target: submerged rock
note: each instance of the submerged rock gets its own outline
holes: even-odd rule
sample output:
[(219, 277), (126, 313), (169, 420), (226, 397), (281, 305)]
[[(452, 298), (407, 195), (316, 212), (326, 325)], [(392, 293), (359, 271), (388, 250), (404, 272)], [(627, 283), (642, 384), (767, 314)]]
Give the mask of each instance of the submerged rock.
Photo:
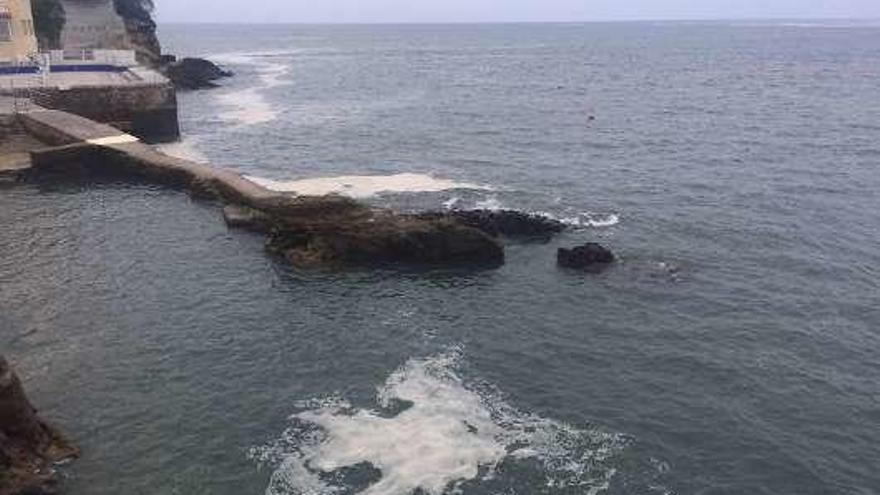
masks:
[(0, 356), (0, 495), (16, 495), (30, 493), (56, 494), (56, 481), (51, 470), (51, 464), (78, 456), (78, 450), (73, 446), (55, 429), (40, 418), (26, 396), (19, 379), (2, 356)]
[(232, 73), (223, 69), (211, 61), (199, 58), (183, 58), (183, 59), (172, 62), (165, 66), (164, 71), (166, 75), (176, 87), (183, 89), (188, 89), (192, 90), (216, 88), (218, 85), (214, 82), (220, 79), (233, 76)]
[(479, 209), (477, 210), (455, 210), (447, 212), (429, 212), (418, 215), (419, 218), (428, 219), (450, 219), (462, 224), (482, 231), (492, 236), (521, 237), (548, 237), (566, 230), (566, 225), (559, 221), (545, 216), (511, 210), (493, 210)]
[(614, 262), (616, 258), (611, 251), (597, 243), (589, 243), (571, 249), (559, 248), (557, 255), (558, 265), (566, 268), (585, 269), (593, 269), (602, 268)]

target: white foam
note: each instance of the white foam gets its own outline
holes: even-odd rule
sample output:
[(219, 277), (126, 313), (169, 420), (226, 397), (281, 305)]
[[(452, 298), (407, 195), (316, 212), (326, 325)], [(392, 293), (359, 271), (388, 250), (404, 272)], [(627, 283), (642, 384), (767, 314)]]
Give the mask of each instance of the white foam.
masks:
[(306, 196), (315, 196), (331, 194), (339, 194), (362, 199), (382, 193), (425, 192), (437, 192), (458, 189), (466, 189), (489, 190), (486, 186), (437, 178), (423, 174), (404, 173), (384, 176), (344, 176), (319, 178), (290, 181), (281, 181), (249, 176), (245, 178), (274, 191), (283, 192), (290, 192)]
[(265, 96), (265, 91), (290, 84), (286, 77), (290, 71), (289, 63), (275, 61), (281, 57), (291, 56), (294, 52), (281, 52), (237, 53), (218, 54), (211, 57), (216, 62), (229, 65), (244, 65), (255, 66), (257, 75), (256, 84), (243, 89), (225, 92), (217, 95), (218, 102), (231, 109), (221, 116), (225, 119), (241, 126), (248, 126), (270, 122), (278, 118), (282, 109), (268, 101)]
[(568, 225), (575, 227), (608, 228), (619, 224), (621, 220), (620, 216), (614, 213), (602, 215), (586, 212), (582, 212), (577, 215), (569, 217), (557, 217), (551, 214), (541, 213), (542, 214), (558, 220)]
[(475, 203), (475, 208), (494, 211), (498, 211), (504, 208), (501, 202), (497, 196), (491, 196)]
[[(528, 213), (544, 217), (561, 222), (567, 225), (577, 228), (583, 228), (587, 227), (596, 228), (605, 228), (614, 226), (620, 223), (621, 219), (619, 215), (615, 213), (603, 214), (598, 214), (590, 212), (582, 212), (571, 215), (559, 215), (544, 211), (526, 211)], [(496, 195), (492, 195), (474, 204), (474, 209), (496, 211), (502, 210), (507, 208), (499, 199)], [(444, 207), (449, 208), (444, 202)]]
[[(408, 495), (418, 490), (431, 495), (438, 495), (457, 488), (465, 481), (488, 481), (499, 473), (495, 470), (503, 461), (536, 463), (545, 479), (536, 480), (540, 485), (558, 488), (577, 486), (582, 493), (597, 493), (606, 488), (614, 472), (609, 460), (624, 447), (622, 436), (590, 430), (580, 430), (559, 422), (519, 411), (502, 401), (497, 392), (476, 389), (465, 384), (457, 372), (461, 353), (453, 352), (431, 358), (412, 360), (392, 374), (376, 395), (380, 411), (354, 408), (336, 398), (291, 417), (293, 424), (276, 443), (251, 450), (252, 458), (275, 466), (266, 495), (349, 493), (353, 487), (346, 486), (341, 476), (332, 476), (341, 469), (368, 463), (381, 472), (381, 478), (358, 493), (365, 495)], [(386, 413), (402, 401), (411, 406), (393, 416)]]

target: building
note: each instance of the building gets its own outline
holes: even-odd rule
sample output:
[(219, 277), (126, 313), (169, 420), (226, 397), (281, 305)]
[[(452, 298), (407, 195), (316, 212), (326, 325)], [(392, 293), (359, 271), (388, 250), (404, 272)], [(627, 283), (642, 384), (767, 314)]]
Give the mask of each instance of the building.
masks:
[(62, 0), (66, 20), (61, 35), (61, 45), (64, 50), (124, 49), (132, 49), (124, 21), (116, 11), (113, 0)]
[(140, 47), (129, 38), (126, 22), (116, 10), (113, 0), (61, 0), (66, 20), (60, 36), (61, 49), (39, 52), (33, 24), (30, 0), (0, 0), (0, 97), (12, 98), (14, 108), (19, 112), (28, 112), (30, 107), (62, 110), (111, 125), (149, 141), (169, 141), (179, 138), (175, 87), (163, 74), (139, 63), (136, 50)]
[(0, 64), (12, 64), (24, 61), (38, 52), (38, 47), (35, 32), (30, 0), (0, 0)]

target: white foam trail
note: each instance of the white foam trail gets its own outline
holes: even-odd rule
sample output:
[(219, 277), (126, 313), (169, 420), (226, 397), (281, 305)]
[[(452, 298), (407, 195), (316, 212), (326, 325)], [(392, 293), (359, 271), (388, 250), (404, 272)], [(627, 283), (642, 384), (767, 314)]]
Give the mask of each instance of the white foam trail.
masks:
[[(503, 401), (496, 392), (480, 391), (466, 385), (457, 372), (461, 354), (454, 352), (426, 359), (413, 359), (392, 374), (376, 394), (380, 411), (355, 408), (341, 400), (329, 401), (293, 416), (292, 425), (280, 440), (268, 446), (253, 449), (250, 457), (275, 466), (266, 495), (350, 493), (356, 487), (346, 486), (339, 470), (368, 463), (381, 472), (381, 477), (358, 493), (365, 495), (408, 495), (419, 490), (430, 495), (440, 495), (456, 489), (465, 481), (488, 481), (498, 474), (496, 468), (504, 462), (527, 463), (538, 468), (544, 479), (534, 480), (536, 486), (558, 489), (577, 487), (580, 493), (594, 494), (606, 489), (614, 472), (609, 460), (624, 447), (624, 437), (592, 430), (579, 430), (563, 423), (518, 411)], [(410, 406), (395, 415), (386, 414), (393, 408), (402, 404)]]
[[(620, 223), (621, 219), (618, 214), (613, 213), (601, 215), (589, 212), (581, 212), (572, 216), (559, 215), (543, 211), (528, 211), (526, 212), (561, 222), (572, 227), (581, 228), (589, 227), (594, 228), (606, 228), (614, 226)], [(477, 201), (474, 205), (474, 209), (496, 211), (506, 209), (506, 206), (499, 200), (497, 196), (493, 195), (481, 201)]]
[(263, 178), (248, 176), (246, 178), (273, 191), (294, 193), (307, 196), (317, 196), (331, 194), (339, 194), (361, 199), (383, 193), (422, 192), (437, 192), (456, 189), (466, 189), (489, 190), (487, 186), (436, 178), (423, 174), (403, 173), (394, 175), (380, 176), (346, 176), (319, 178), (290, 181), (277, 181)]
[(217, 99), (222, 105), (230, 107), (230, 111), (221, 117), (243, 126), (248, 126), (270, 122), (278, 118), (282, 110), (276, 105), (271, 104), (265, 97), (265, 91), (290, 84), (285, 77), (290, 73), (290, 66), (286, 63), (280, 63), (273, 60), (280, 57), (291, 56), (294, 52), (237, 53), (218, 54), (210, 58), (219, 63), (233, 66), (238, 65), (245, 65), (256, 66), (257, 78), (257, 84), (243, 89), (218, 94)]
[(166, 155), (191, 161), (199, 163), (209, 163), (209, 159), (196, 146), (196, 141), (190, 138), (186, 138), (179, 141), (155, 146), (159, 151)]
[(569, 217), (560, 217), (549, 213), (541, 212), (540, 215), (555, 219), (570, 226), (580, 228), (588, 227), (595, 228), (608, 228), (619, 224), (621, 220), (620, 216), (617, 214), (598, 215), (593, 213), (583, 212), (575, 216)]
[(491, 196), (475, 203), (475, 208), (480, 209), (496, 211), (500, 210), (504, 208), (497, 196)]

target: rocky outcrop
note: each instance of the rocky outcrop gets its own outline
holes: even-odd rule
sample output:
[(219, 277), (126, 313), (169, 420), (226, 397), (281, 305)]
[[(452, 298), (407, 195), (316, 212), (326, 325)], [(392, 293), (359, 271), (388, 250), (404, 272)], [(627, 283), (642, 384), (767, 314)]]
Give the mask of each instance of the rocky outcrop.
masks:
[(597, 243), (589, 243), (571, 249), (559, 248), (557, 258), (559, 266), (567, 268), (590, 270), (602, 269), (615, 261), (616, 257), (611, 251)]
[(184, 58), (184, 59), (173, 61), (163, 67), (163, 71), (177, 88), (193, 90), (214, 88), (218, 86), (215, 81), (223, 78), (232, 77), (232, 73), (223, 69), (212, 62), (201, 58)]
[(271, 228), (271, 217), (262, 211), (244, 206), (234, 205), (226, 205), (223, 209), (224, 220), (229, 227), (249, 230), (262, 233), (268, 233)]
[(297, 267), (319, 267), (349, 265), (413, 264), (426, 265), (443, 264), (497, 266), (504, 262), (504, 250), (499, 242), (483, 232), (450, 219), (425, 219), (373, 208), (339, 196), (294, 198), (276, 211), (266, 212), (270, 219), (268, 250), (281, 255)]
[(421, 218), (435, 220), (448, 219), (480, 230), (492, 236), (544, 238), (560, 233), (566, 229), (566, 225), (558, 221), (545, 216), (510, 210), (493, 210), (480, 209), (476, 210), (456, 210), (445, 212), (430, 212), (417, 215)]
[(51, 468), (52, 464), (76, 457), (78, 452), (59, 432), (40, 418), (25, 394), (20, 381), (4, 358), (0, 355), (0, 495), (15, 495), (33, 493), (51, 494), (56, 492), (56, 482)]

